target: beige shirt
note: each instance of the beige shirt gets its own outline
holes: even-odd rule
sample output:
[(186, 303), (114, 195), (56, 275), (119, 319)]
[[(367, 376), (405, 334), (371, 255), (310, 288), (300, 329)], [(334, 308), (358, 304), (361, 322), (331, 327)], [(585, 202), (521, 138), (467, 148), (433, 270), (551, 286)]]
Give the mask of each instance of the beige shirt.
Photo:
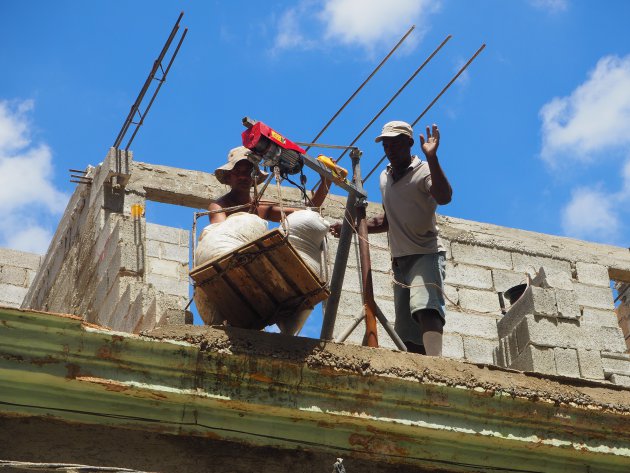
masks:
[(393, 257), (399, 257), (414, 254), (425, 254), (436, 253), (444, 250), (438, 238), (438, 230), (435, 211), (437, 207), (436, 201), (429, 192), (432, 182), (428, 164), (420, 160), (417, 156), (413, 156), (411, 164), (402, 177), (394, 181), (390, 165), (380, 174), (380, 187), (382, 195), (382, 200), (389, 228), (388, 233), (391, 252)]

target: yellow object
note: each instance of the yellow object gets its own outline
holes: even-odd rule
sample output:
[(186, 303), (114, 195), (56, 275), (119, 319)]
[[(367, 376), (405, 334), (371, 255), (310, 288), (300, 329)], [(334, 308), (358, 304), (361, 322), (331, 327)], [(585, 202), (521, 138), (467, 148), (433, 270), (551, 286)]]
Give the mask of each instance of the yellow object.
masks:
[(324, 155), (318, 155), (317, 160), (329, 169), (332, 173), (335, 178), (345, 181), (348, 174), (347, 170), (337, 165), (332, 158)]
[(140, 204), (132, 204), (131, 209), (131, 214), (132, 218), (139, 218), (143, 216), (144, 216), (144, 206)]

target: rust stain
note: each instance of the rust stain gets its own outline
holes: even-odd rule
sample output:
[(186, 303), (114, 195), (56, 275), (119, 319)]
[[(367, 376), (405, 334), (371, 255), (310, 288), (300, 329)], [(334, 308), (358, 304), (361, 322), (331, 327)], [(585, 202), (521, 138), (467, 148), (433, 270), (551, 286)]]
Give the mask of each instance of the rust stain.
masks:
[(105, 359), (111, 359), (112, 357), (112, 352), (110, 347), (106, 346), (103, 346), (98, 349), (96, 354), (98, 358)]
[(37, 365), (41, 367), (47, 364), (52, 364), (61, 362), (60, 361), (53, 358), (53, 357), (49, 355), (43, 358), (33, 358), (30, 363)]
[(252, 373), (250, 376), (251, 379), (265, 383), (273, 383), (273, 379), (272, 378), (262, 374), (263, 373)]
[(350, 445), (354, 447), (360, 447), (364, 450), (372, 453), (391, 454), (404, 456), (409, 455), (408, 449), (398, 446), (395, 442), (383, 437), (383, 435), (378, 436), (370, 435), (363, 435), (355, 433), (350, 435), (348, 440)]
[(75, 379), (79, 376), (80, 372), (80, 367), (77, 365), (73, 363), (67, 363), (66, 366), (67, 371), (66, 378), (67, 379)]

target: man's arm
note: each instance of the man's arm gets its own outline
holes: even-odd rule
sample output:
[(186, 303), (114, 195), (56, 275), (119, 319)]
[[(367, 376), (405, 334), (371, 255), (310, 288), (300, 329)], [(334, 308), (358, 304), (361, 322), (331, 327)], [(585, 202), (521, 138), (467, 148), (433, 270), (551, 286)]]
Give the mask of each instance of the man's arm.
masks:
[(215, 212), (210, 214), (209, 213), (210, 224), (219, 223), (225, 221), (227, 217), (226, 213), (220, 211), (224, 208), (220, 201), (220, 200), (210, 203), (208, 210)]
[[(388, 231), (388, 223), (387, 218), (385, 213), (384, 213), (374, 217), (367, 219), (368, 233), (380, 233)], [(340, 235), (342, 224), (342, 222), (336, 222), (330, 225), (330, 231), (333, 236), (338, 238)]]
[(426, 141), (422, 133), (420, 136), (421, 147), (428, 163), (431, 176), (432, 185), (429, 191), (439, 205), (444, 205), (449, 203), (452, 198), (452, 188), (442, 169), (437, 156), (437, 150), (439, 146), (440, 134), (437, 125), (433, 124), (432, 129), (427, 126), (426, 131), (427, 137)]

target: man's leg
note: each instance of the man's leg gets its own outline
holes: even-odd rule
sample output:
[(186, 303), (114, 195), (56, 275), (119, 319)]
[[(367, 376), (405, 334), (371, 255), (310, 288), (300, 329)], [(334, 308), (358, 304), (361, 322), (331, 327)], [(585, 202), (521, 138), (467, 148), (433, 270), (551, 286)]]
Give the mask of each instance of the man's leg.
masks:
[(433, 309), (417, 310), (413, 315), (415, 319), (418, 321), (421, 327), (421, 331), (425, 354), (429, 356), (442, 356), (443, 322), (438, 312)]
[[(422, 338), (420, 334), (420, 328), (418, 324), (412, 317), (410, 306), (410, 290), (395, 283), (394, 285), (395, 326), (395, 330), (404, 343), (408, 352), (422, 354), (426, 354), (422, 345)], [(403, 267), (394, 261), (392, 267), (396, 281), (407, 284), (407, 278)]]

